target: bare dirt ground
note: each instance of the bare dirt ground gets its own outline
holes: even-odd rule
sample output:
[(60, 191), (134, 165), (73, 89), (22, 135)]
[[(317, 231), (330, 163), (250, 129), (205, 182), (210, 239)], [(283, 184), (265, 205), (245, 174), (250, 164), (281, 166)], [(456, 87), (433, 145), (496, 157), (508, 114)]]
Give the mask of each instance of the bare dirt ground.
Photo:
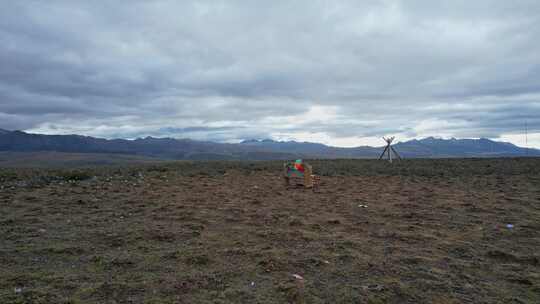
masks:
[(196, 163), (180, 162), (160, 165), (118, 168), (89, 168), (72, 171), (52, 170), (4, 169), (0, 176), (0, 303), (540, 303), (540, 159), (504, 159), (500, 160), (420, 160), (391, 165), (370, 160), (312, 161), (316, 173), (322, 174), (320, 191), (316, 193), (302, 189), (286, 189), (281, 182), (279, 162), (244, 163), (222, 162)]

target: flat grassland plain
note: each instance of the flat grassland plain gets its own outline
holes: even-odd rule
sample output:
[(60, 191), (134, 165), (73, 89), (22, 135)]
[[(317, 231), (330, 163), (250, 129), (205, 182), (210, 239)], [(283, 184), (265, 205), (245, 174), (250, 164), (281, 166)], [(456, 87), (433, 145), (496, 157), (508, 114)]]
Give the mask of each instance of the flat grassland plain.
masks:
[(310, 161), (316, 173), (322, 175), (319, 193), (299, 188), (286, 189), (281, 179), (282, 162), (182, 162), (76, 169), (1, 169), (0, 177), (0, 303), (540, 303), (540, 159), (456, 159), (452, 160), (408, 160), (392, 164), (370, 160)]

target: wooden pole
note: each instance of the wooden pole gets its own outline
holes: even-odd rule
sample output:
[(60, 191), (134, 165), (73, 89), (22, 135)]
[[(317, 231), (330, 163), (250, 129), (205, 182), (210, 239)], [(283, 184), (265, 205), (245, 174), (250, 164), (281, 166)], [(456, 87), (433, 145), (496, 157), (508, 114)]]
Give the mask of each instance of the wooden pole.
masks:
[(393, 147), (391, 147), (392, 150), (395, 154), (399, 161), (400, 159), (401, 161), (401, 157)]
[(390, 163), (392, 163), (392, 151), (391, 142), (389, 142), (388, 145), (388, 158)]
[(388, 145), (387, 145), (382, 153), (379, 158), (380, 161), (385, 154), (388, 148)]

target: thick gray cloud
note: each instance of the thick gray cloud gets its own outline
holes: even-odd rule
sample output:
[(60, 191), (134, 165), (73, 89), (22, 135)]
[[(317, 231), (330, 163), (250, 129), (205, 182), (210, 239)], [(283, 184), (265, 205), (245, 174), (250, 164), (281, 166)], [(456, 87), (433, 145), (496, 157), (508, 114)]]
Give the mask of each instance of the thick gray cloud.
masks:
[(526, 123), (530, 135), (529, 144), (540, 146), (540, 3), (536, 1), (449, 1), (443, 4), (432, 1), (247, 1), (14, 1), (3, 3), (0, 12), (0, 128), (50, 133), (76, 133), (108, 137), (169, 136), (224, 141), (235, 141), (252, 137), (272, 137), (278, 139), (314, 140), (337, 145), (358, 145), (375, 141), (379, 136), (393, 134), (402, 139), (435, 135), (445, 136), (502, 138), (520, 144)]

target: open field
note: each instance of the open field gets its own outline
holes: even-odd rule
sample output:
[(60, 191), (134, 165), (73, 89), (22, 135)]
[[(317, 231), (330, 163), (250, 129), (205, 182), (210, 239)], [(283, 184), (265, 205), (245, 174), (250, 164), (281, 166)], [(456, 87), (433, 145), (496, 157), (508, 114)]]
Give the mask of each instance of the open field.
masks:
[(282, 162), (179, 162), (118, 167), (87, 168), (74, 170), (56, 169), (1, 169), (0, 177), (0, 303), (540, 303), (540, 159), (470, 159), (466, 160), (412, 160), (393, 165), (372, 160), (312, 161), (315, 172), (322, 175), (320, 192), (316, 193), (302, 189), (285, 189), (280, 178)]
[(130, 165), (148, 163), (158, 163), (164, 161), (157, 159), (143, 156), (119, 154), (93, 153), (71, 153), (46, 151), (32, 152), (12, 152), (0, 151), (0, 168), (48, 168), (52, 167), (59, 168), (68, 168), (86, 166), (86, 167), (93, 166)]

